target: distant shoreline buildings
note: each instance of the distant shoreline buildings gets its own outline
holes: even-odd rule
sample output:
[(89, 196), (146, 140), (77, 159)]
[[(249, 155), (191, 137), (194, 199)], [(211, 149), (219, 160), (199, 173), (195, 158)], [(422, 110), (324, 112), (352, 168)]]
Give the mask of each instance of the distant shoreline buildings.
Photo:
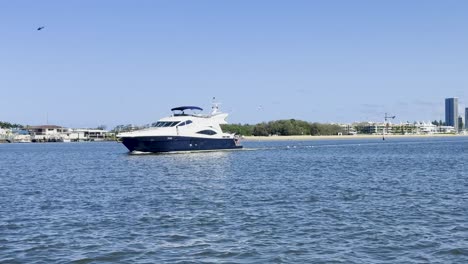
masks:
[(52, 125), (43, 125), (39, 126), (27, 126), (23, 128), (14, 128), (4, 129), (0, 128), (0, 141), (14, 143), (45, 142), (68, 142), (91, 141), (104, 141), (114, 139), (113, 134), (106, 130), (96, 129), (75, 129)]
[[(381, 122), (356, 122), (349, 124), (333, 124), (336, 128), (319, 132), (313, 131), (312, 127), (315, 123), (291, 119), (293, 122), (289, 125), (304, 123), (308, 125), (295, 130), (290, 127), (284, 127), (284, 129), (272, 129), (262, 134), (269, 135), (295, 135), (293, 131), (301, 131), (301, 135), (336, 135), (352, 135), (363, 134), (372, 135), (395, 134), (399, 135), (444, 134), (468, 134), (468, 107), (465, 107), (465, 113), (464, 117), (459, 114), (458, 110), (459, 106), (459, 102), (458, 98), (454, 97), (445, 99), (445, 122), (439, 121), (419, 122), (391, 123), (386, 120)], [(0, 122), (4, 127), (0, 127), (0, 142), (60, 142), (83, 141), (91, 141), (114, 140), (116, 133), (151, 127), (149, 124), (141, 127), (131, 125), (123, 126), (116, 126), (111, 132), (101, 129), (75, 129), (52, 125), (34, 126), (23, 126), (16, 124), (10, 124), (6, 122)], [(255, 126), (262, 126), (267, 127), (272, 123), (284, 124), (286, 120), (279, 120), (267, 123), (263, 123), (255, 125), (233, 125), (236, 126), (247, 126), (252, 130), (243, 129), (241, 133), (239, 129), (230, 132), (236, 132), (242, 135), (247, 134), (255, 135)], [(290, 131), (280, 133), (277, 131)]]

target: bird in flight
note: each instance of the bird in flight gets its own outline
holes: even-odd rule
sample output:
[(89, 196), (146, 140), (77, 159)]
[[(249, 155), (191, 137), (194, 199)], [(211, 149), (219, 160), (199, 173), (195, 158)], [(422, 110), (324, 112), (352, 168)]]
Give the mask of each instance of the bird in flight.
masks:
[(44, 26), (40, 26), (42, 27), (38, 27), (37, 30), (38, 31), (39, 31), (45, 28)]

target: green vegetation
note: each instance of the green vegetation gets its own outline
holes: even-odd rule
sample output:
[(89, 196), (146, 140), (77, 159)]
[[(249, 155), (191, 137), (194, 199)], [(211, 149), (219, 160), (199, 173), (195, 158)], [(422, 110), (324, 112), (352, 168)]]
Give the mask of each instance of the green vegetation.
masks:
[(249, 136), (253, 135), (253, 130), (254, 126), (253, 125), (245, 124), (244, 125), (240, 124), (225, 124), (221, 126), (223, 130), (223, 131), (245, 136)]
[(23, 125), (18, 124), (14, 124), (7, 122), (0, 121), (0, 128), (23, 128)]
[(440, 121), (435, 120), (431, 122), (433, 123), (431, 124), (438, 126), (445, 126), (446, 125), (445, 122), (444, 123), (441, 119)]
[(223, 131), (234, 133), (245, 136), (258, 136), (281, 135), (285, 136), (294, 135), (336, 135), (344, 130), (338, 125), (331, 124), (311, 123), (300, 120), (290, 119), (288, 120), (280, 120), (260, 123), (255, 125), (243, 124), (234, 124), (222, 125)]
[(131, 125), (133, 124), (129, 124), (127, 125), (118, 125), (111, 130), (110, 132), (115, 133), (126, 132), (130, 131), (135, 130), (135, 126)]

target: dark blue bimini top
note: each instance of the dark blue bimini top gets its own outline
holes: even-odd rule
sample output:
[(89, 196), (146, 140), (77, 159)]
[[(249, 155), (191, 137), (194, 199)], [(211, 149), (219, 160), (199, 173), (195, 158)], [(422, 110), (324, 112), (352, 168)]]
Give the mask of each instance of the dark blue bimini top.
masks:
[(171, 111), (183, 111), (188, 109), (189, 110), (198, 110), (203, 111), (203, 109), (199, 107), (195, 106), (179, 106), (181, 107), (172, 108)]

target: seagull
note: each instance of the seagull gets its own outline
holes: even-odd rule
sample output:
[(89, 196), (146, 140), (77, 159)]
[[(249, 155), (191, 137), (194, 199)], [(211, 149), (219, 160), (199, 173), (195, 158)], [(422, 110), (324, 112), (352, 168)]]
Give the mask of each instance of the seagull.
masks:
[(45, 28), (44, 26), (40, 26), (42, 27), (38, 27), (37, 30), (38, 31), (39, 31)]

